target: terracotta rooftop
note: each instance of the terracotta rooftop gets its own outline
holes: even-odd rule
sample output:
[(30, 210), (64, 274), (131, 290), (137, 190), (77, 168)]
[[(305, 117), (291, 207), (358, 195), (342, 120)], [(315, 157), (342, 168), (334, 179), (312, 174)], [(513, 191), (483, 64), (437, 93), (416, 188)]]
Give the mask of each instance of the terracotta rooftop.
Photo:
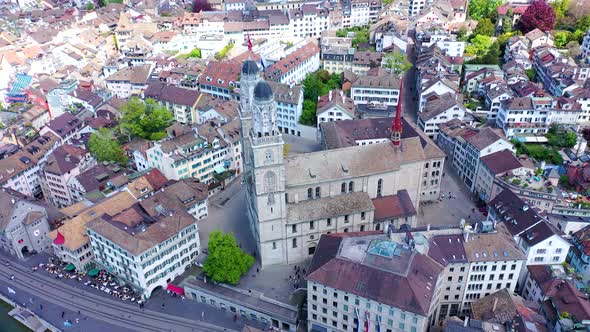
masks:
[(396, 195), (384, 196), (372, 199), (372, 202), (375, 208), (374, 219), (377, 223), (377, 221), (387, 220), (399, 218), (405, 218), (415, 216), (417, 212), (407, 191), (404, 189), (398, 191)]
[(412, 251), (410, 247), (405, 244), (390, 241), (386, 235), (375, 232), (359, 232), (322, 235), (309, 268), (307, 279), (333, 288), (423, 316), (428, 317), (433, 296), (433, 288), (444, 268), (431, 258), (418, 252)]

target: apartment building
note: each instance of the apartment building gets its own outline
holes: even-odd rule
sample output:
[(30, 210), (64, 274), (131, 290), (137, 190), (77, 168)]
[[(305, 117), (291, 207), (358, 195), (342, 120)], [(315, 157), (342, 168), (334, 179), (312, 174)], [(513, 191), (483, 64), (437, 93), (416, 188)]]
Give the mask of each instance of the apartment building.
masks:
[(105, 80), (107, 88), (112, 92), (115, 97), (124, 99), (133, 96), (141, 96), (143, 92), (148, 86), (148, 80), (153, 69), (152, 65), (147, 64), (133, 67), (126, 67), (119, 70), (106, 78)]
[(119, 279), (122, 284), (129, 284), (137, 291), (141, 293), (143, 299), (147, 300), (156, 288), (168, 289), (170, 282), (189, 268), (200, 251), (200, 242), (197, 225), (194, 218), (183, 209), (174, 209), (169, 206), (165, 206), (148, 198), (117, 214), (105, 215), (94, 219), (86, 224), (95, 262), (98, 266), (107, 270)]
[(544, 134), (548, 131), (550, 122), (550, 115), (553, 102), (550, 97), (542, 97), (538, 98), (532, 97), (516, 97), (502, 101), (496, 120), (496, 125), (503, 130), (505, 136), (509, 139), (516, 135), (529, 135)]
[(581, 50), (581, 57), (585, 59), (590, 59), (590, 28), (589, 30), (584, 37), (583, 40), (580, 50)]
[(418, 111), (422, 112), (424, 109), (428, 100), (435, 96), (440, 96), (447, 93), (454, 95), (459, 91), (458, 85), (451, 81), (443, 77), (437, 77), (430, 80), (426, 83), (422, 85), (419, 95), (419, 106)]
[(572, 245), (571, 252), (568, 257), (568, 262), (583, 279), (586, 284), (590, 281), (590, 268), (587, 267), (590, 263), (590, 250), (588, 249), (588, 245), (590, 242), (590, 226), (585, 226), (585, 227), (573, 233), (571, 237), (571, 241)]
[(344, 92), (340, 90), (330, 90), (327, 94), (318, 98), (316, 113), (317, 119), (317, 128), (319, 129), (321, 123), (326, 122), (346, 120), (350, 120), (355, 118), (355, 111), (352, 99), (344, 95)]
[(51, 242), (47, 235), (50, 229), (50, 212), (44, 203), (29, 196), (24, 195), (11, 189), (2, 188), (0, 191), (0, 212), (0, 246), (4, 251), (21, 259), (36, 252), (38, 253), (43, 252), (50, 248)]
[(53, 205), (61, 208), (77, 202), (72, 196), (68, 187), (68, 183), (72, 177), (76, 177), (82, 172), (96, 163), (94, 159), (86, 149), (70, 145), (62, 145), (54, 150), (48, 157), (46, 165), (41, 171), (42, 187), (45, 199)]
[(148, 166), (158, 168), (166, 178), (173, 180), (178, 180), (190, 177), (196, 178), (205, 183), (210, 183), (214, 181), (213, 174), (225, 172), (225, 166), (232, 163), (228, 159), (233, 155), (228, 152), (226, 143), (217, 132), (208, 122), (197, 127), (198, 133), (191, 129), (181, 132), (175, 132), (165, 139), (155, 142), (153, 146), (146, 151), (147, 156)]
[(153, 99), (169, 110), (173, 112), (175, 121), (184, 124), (199, 123), (198, 114), (196, 107), (198, 101), (200, 97), (200, 93), (192, 90), (167, 84), (160, 82), (151, 82), (143, 93), (143, 97)]
[(78, 175), (69, 177), (67, 185), (67, 190), (72, 201), (77, 202), (84, 200), (88, 196), (97, 195), (107, 195), (112, 192), (125, 186), (128, 181), (128, 177), (133, 171), (114, 163), (101, 162), (79, 173)]
[(341, 73), (347, 70), (352, 71), (352, 63), (354, 58), (355, 50), (349, 47), (332, 47), (323, 49), (321, 56), (322, 64), (322, 68), (326, 70), (331, 74), (336, 73)]
[(359, 75), (352, 83), (350, 92), (351, 98), (355, 105), (362, 105), (367, 104), (393, 106), (397, 106), (399, 101), (401, 81), (391, 75), (386, 74), (382, 71), (377, 71), (377, 75)]
[(61, 144), (67, 144), (74, 138), (78, 135), (78, 133), (82, 128), (84, 124), (78, 117), (70, 113), (64, 113), (48, 122), (46, 126), (41, 129), (39, 133), (41, 135), (46, 135), (50, 133), (56, 136), (60, 139)]
[(290, 10), (288, 14), (289, 18), (289, 29), (291, 33), (290, 35), (294, 37), (305, 38), (313, 37), (315, 38), (319, 37), (322, 31), (328, 30), (329, 26), (329, 9), (323, 8), (321, 4), (304, 3), (299, 9)]
[(266, 69), (265, 75), (268, 80), (290, 85), (299, 84), (307, 75), (316, 71), (320, 68), (320, 49), (314, 42), (310, 42), (289, 54)]
[(471, 303), (501, 289), (506, 289), (510, 292), (514, 292), (517, 284), (521, 269), (525, 263), (526, 257), (512, 239), (509, 233), (500, 224), (495, 228), (491, 222), (477, 224), (475, 230), (465, 229), (462, 234), (436, 235), (431, 238), (428, 253), (432, 257), (445, 267), (441, 275), (440, 311), (437, 320), (441, 321), (452, 315), (469, 315), (471, 311)]
[(60, 210), (67, 218), (63, 225), (52, 231), (48, 235), (52, 242), (52, 247), (55, 254), (62, 262), (73, 264), (79, 272), (86, 271), (94, 267), (93, 261), (94, 257), (86, 226), (91, 220), (98, 218), (107, 213), (112, 216), (117, 214), (130, 207), (137, 201), (128, 191), (123, 191), (100, 201), (94, 204), (88, 201), (78, 203)]
[(299, 86), (295, 86), (291, 87), (288, 85), (270, 81), (267, 83), (269, 83), (274, 93), (276, 103), (277, 121), (278, 128), (282, 133), (300, 136), (301, 135), (301, 131), (299, 127), (299, 119), (301, 116), (303, 105), (303, 89)]
[(417, 16), (421, 14), (424, 8), (433, 3), (435, 1), (433, 0), (410, 0), (408, 5), (409, 15), (412, 16)]
[[(565, 262), (567, 256), (571, 245), (568, 241), (562, 238), (558, 229), (553, 225), (541, 216), (525, 202), (509, 189), (505, 189), (491, 201), (488, 207), (488, 220), (499, 225), (501, 222), (527, 257), (526, 265), (559, 265)], [(520, 287), (523, 286), (527, 271), (524, 268), (520, 277)]]
[(480, 158), (480, 165), (477, 172), (475, 186), (475, 190), (478, 194), (479, 198), (486, 202), (487, 202), (494, 198), (497, 193), (503, 189), (494, 187), (499, 186), (497, 181), (500, 181), (500, 177), (507, 175), (525, 176), (527, 174), (534, 172), (534, 166), (517, 158), (511, 150), (508, 149), (492, 153)]
[(344, 234), (326, 234), (321, 237), (315, 254), (309, 267), (307, 277), (307, 286), (308, 330), (346, 331), (364, 328), (370, 330), (424, 332), (436, 323), (436, 311), (438, 307), (442, 281), (441, 276), (444, 267), (428, 255), (415, 249), (410, 235), (403, 241), (392, 240), (385, 234), (378, 232), (361, 232)]
[(239, 79), (241, 67), (239, 63), (232, 61), (210, 61), (205, 69), (198, 79), (201, 92), (209, 94), (217, 98), (223, 99), (225, 100), (236, 99), (236, 95), (232, 92), (235, 88), (239, 88)]
[[(470, 190), (474, 190), (476, 178), (479, 167), (481, 161), (481, 157), (500, 151), (507, 149), (514, 150), (513, 145), (494, 130), (488, 127), (482, 129), (466, 128), (458, 132), (454, 132), (457, 136), (453, 138), (449, 137), (444, 137), (443, 140), (454, 141), (452, 165), (454, 169), (458, 172), (459, 177), (463, 180)], [(446, 136), (446, 133), (442, 132), (440, 136)]]
[(466, 110), (462, 102), (457, 100), (457, 96), (449, 93), (444, 94), (439, 96), (437, 95), (430, 97), (425, 106), (424, 110), (418, 114), (418, 127), (424, 131), (428, 136), (434, 140), (436, 140), (439, 132), (439, 125), (453, 119), (463, 120)]
[(17, 152), (0, 160), (0, 185), (4, 188), (9, 188), (28, 196), (37, 196), (42, 192), (41, 181), (39, 175), (46, 162), (48, 155), (57, 147), (61, 144), (59, 137), (50, 132), (48, 132), (31, 141), (25, 145)]

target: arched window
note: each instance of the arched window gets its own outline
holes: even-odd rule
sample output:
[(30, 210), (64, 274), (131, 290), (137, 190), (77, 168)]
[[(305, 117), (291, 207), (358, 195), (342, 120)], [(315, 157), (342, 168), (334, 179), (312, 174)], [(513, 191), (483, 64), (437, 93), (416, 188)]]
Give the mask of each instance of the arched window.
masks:
[(308, 188), (307, 193), (307, 197), (308, 199), (312, 199), (313, 197), (313, 192), (312, 188)]
[(341, 186), (341, 193), (346, 193), (346, 183), (342, 183)]
[(352, 181), (350, 181), (348, 185), (348, 191), (350, 192), (354, 192), (354, 182)]
[(379, 179), (377, 183), (377, 196), (382, 196), (382, 190), (383, 180), (381, 179)]
[(320, 187), (316, 187), (315, 190), (315, 198), (320, 198), (321, 196), (321, 189)]
[(270, 192), (272, 192), (276, 190), (276, 176), (274, 172), (270, 171), (269, 171), (265, 173), (264, 180), (265, 191)]

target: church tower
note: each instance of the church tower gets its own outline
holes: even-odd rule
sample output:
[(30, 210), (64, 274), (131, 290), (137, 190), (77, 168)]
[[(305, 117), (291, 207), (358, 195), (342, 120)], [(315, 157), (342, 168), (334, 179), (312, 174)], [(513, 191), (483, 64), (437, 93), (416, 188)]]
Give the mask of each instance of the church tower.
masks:
[(243, 160), (244, 177), (248, 174), (251, 169), (250, 150), (250, 143), (248, 136), (252, 126), (252, 105), (255, 85), (260, 79), (260, 73), (257, 65), (253, 60), (249, 59), (244, 62), (241, 70), (240, 87), (240, 107), (239, 114), (241, 122), (242, 138)]
[(251, 108), (251, 126), (248, 136), (250, 147), (251, 175), (247, 183), (247, 197), (251, 227), (258, 247), (263, 267), (271, 265), (282, 264), (287, 262), (286, 245), (286, 218), (287, 214), (285, 198), (285, 167), (283, 161), (283, 138), (277, 127), (276, 120), (276, 105), (271, 87), (265, 80), (259, 80), (254, 87)]
[(403, 129), (402, 122), (401, 117), (402, 119), (402, 99), (403, 79), (400, 84), (400, 93), (398, 99), (397, 107), (396, 112), (396, 116), (395, 116), (391, 131), (391, 141), (393, 145), (396, 149), (399, 149), (401, 145), (401, 137)]

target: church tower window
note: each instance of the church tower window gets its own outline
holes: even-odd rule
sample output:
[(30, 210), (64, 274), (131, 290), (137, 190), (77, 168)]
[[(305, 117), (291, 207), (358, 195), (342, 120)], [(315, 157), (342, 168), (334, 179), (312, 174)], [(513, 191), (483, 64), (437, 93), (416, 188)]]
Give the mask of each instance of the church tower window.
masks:
[(383, 180), (381, 179), (379, 179), (377, 183), (377, 195), (378, 197), (382, 196), (382, 190)]

